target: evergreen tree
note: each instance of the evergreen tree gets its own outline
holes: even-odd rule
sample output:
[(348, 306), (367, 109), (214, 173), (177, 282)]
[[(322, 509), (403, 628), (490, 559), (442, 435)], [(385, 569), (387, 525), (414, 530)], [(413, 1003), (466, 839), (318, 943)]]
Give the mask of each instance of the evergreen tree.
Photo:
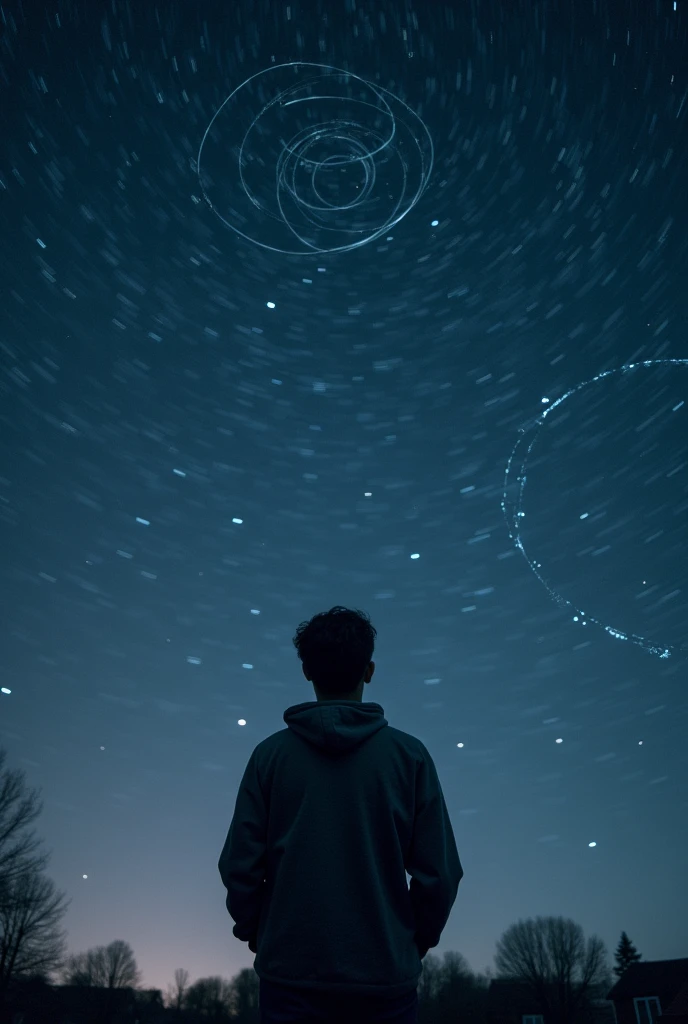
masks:
[(640, 961), (642, 958), (627, 935), (624, 930), (615, 953), (615, 958), (617, 965), (612, 969), (619, 979), (632, 963)]

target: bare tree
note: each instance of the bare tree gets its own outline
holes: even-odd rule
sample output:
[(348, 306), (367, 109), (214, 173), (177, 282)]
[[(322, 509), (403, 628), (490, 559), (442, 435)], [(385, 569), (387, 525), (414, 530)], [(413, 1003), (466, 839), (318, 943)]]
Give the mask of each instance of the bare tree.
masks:
[(62, 979), (62, 983), (66, 985), (87, 987), (96, 985), (95, 979), (94, 958), (87, 953), (69, 955), (63, 971)]
[(189, 981), (189, 973), (185, 969), (177, 968), (174, 974), (174, 984), (170, 989), (168, 993), (167, 1002), (168, 1007), (180, 1011), (183, 1007)]
[(26, 790), (25, 774), (19, 770), (9, 771), (5, 766), (7, 755), (5, 750), (0, 750), (0, 991), (5, 992), (14, 979), (26, 978), (34, 974), (49, 973), (60, 968), (64, 959), (64, 935), (59, 928), (59, 923), (67, 908), (64, 895), (57, 892), (53, 882), (43, 876), (50, 854), (37, 852), (41, 842), (29, 828), (42, 809), (38, 790)]
[(602, 940), (594, 936), (585, 941), (582, 928), (570, 919), (547, 917), (518, 922), (507, 929), (497, 944), (495, 963), (500, 976), (524, 983), (531, 991), (540, 1011), (549, 1020), (558, 1024), (572, 1024), (577, 1014), (591, 994), (607, 977), (606, 951)]
[(4, 904), (13, 885), (21, 874), (32, 868), (38, 871), (44, 870), (50, 855), (36, 853), (40, 843), (33, 832), (27, 832), (28, 827), (42, 811), (38, 790), (25, 791), (26, 782), (24, 773), (18, 770), (10, 771), (5, 768), (6, 751), (0, 748), (0, 907)]
[(422, 972), (417, 988), (419, 1004), (426, 1006), (436, 1003), (444, 983), (444, 975), (441, 963), (437, 955), (430, 953), (422, 960)]
[(444, 954), (441, 972), (441, 987), (434, 1004), (441, 1020), (445, 1021), (454, 1018), (458, 1020), (477, 1020), (486, 1003), (488, 984), (472, 971), (463, 955), (452, 951)]
[(232, 1015), (240, 1022), (259, 1021), (259, 991), (260, 981), (253, 967), (243, 969), (233, 977), (230, 983), (232, 994)]
[(133, 952), (129, 944), (121, 940), (115, 940), (107, 946), (96, 947), (84, 953), (73, 955), (68, 958), (63, 977), (64, 983), (70, 985), (94, 986), (105, 988), (136, 988), (140, 983), (140, 975)]
[(0, 993), (5, 992), (12, 981), (59, 970), (64, 962), (66, 936), (58, 927), (68, 905), (63, 894), (57, 891), (53, 882), (32, 864), (21, 873), (16, 865), (12, 873), (12, 881), (3, 883), (3, 898), (0, 904)]
[(186, 998), (186, 1009), (200, 1013), (206, 1021), (221, 1022), (229, 1019), (234, 1012), (234, 993), (230, 982), (218, 976), (199, 979), (189, 988)]
[(450, 951), (445, 953), (441, 961), (436, 954), (429, 954), (423, 960), (423, 972), (418, 986), (419, 1008), (419, 1019), (425, 1024), (444, 1024), (448, 1020), (484, 1021), (490, 980), (473, 972), (462, 954)]

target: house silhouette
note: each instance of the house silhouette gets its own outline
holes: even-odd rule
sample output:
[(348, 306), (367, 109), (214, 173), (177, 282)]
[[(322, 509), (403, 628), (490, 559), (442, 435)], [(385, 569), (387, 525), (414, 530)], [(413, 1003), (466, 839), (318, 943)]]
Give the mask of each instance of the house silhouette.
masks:
[[(637, 962), (629, 966), (622, 976), (610, 990), (591, 990), (589, 1004), (580, 1011), (571, 1024), (688, 1024), (688, 958), (672, 960)], [(528, 984), (504, 979), (496, 979), (491, 982), (488, 997), (488, 1016), (491, 1024), (559, 1024), (547, 1018)]]
[(688, 1024), (688, 958), (670, 960), (637, 962), (630, 965), (608, 994), (607, 998), (614, 1003), (617, 1024), (655, 1024), (660, 1021), (664, 1024)]

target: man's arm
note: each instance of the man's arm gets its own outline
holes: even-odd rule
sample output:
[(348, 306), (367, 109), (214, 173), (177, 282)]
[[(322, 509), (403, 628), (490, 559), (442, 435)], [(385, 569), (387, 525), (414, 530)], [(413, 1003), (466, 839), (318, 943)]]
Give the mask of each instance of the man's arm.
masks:
[(235, 923), (233, 934), (242, 941), (248, 941), (254, 953), (264, 894), (267, 830), (267, 809), (258, 777), (254, 750), (246, 767), (237, 796), (234, 814), (218, 865), (222, 881), (227, 890), (226, 906)]

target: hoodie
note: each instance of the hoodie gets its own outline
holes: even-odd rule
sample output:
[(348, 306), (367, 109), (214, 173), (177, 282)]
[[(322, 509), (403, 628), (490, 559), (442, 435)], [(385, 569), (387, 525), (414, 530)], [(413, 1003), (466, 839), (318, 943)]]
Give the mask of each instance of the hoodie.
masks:
[(233, 818), (219, 862), (219, 872), (227, 891), (226, 906), (235, 923), (233, 934), (257, 953), (253, 967), (261, 980), (307, 990), (396, 997), (418, 987), (423, 954), (438, 944), (456, 897), (463, 871), (435, 765), (425, 746), (416, 737), (389, 726), (380, 704), (351, 701), (313, 702), (288, 707), (283, 716), (287, 726), (259, 743), (249, 759), (238, 792)]

